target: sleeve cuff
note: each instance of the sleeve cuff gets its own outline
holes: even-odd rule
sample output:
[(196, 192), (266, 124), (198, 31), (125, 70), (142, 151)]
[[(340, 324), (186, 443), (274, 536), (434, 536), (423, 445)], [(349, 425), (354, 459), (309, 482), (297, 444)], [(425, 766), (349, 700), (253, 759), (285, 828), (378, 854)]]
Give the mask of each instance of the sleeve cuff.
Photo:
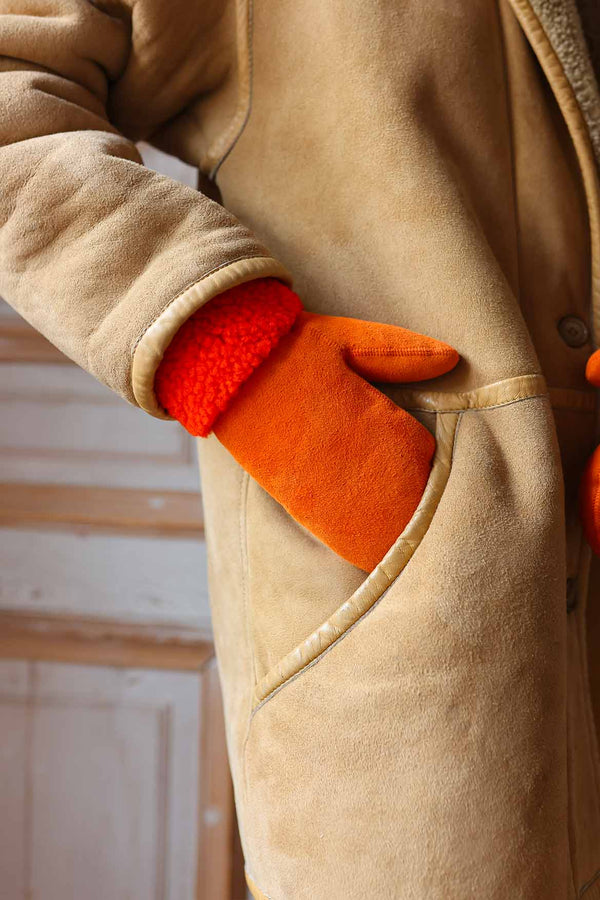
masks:
[(152, 416), (163, 419), (172, 419), (157, 398), (154, 385), (156, 373), (167, 349), (180, 328), (196, 311), (215, 298), (234, 286), (258, 279), (273, 278), (291, 287), (292, 277), (288, 270), (274, 257), (260, 255), (244, 257), (219, 265), (200, 277), (167, 303), (137, 339), (130, 351), (131, 355), (129, 378), (131, 401)]

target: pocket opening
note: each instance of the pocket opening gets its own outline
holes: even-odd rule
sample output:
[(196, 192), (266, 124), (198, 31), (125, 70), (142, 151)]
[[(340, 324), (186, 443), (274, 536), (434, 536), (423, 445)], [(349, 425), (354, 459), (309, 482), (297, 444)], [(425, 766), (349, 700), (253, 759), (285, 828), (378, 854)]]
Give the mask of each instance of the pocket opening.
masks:
[(421, 543), (432, 522), (450, 475), (459, 423), (464, 412), (494, 408), (548, 394), (546, 383), (542, 375), (536, 373), (512, 377), (465, 392), (434, 392), (404, 389), (394, 399), (410, 412), (419, 410), (436, 413), (436, 451), (431, 472), (420, 503), (409, 523), (385, 556), (351, 596), (334, 611), (323, 623), (272, 666), (254, 687), (254, 712), (293, 678), (316, 661), (336, 643), (369, 612), (401, 574)]
[(430, 475), (421, 500), (409, 523), (381, 561), (349, 599), (340, 605), (330, 617), (272, 667), (256, 685), (254, 695), (256, 707), (262, 703), (280, 687), (322, 655), (367, 613), (399, 576), (417, 549), (430, 525), (446, 485), (450, 473), (456, 434), (461, 412), (439, 413), (436, 418), (436, 451)]

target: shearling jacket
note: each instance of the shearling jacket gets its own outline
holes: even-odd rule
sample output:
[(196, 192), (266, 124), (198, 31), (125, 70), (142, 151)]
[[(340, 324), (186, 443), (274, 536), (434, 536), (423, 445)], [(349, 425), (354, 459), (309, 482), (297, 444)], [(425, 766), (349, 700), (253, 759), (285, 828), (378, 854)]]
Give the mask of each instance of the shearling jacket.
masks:
[[(63, 351), (131, 402), (161, 417), (152, 382), (163, 353), (182, 322), (213, 296), (242, 281), (271, 275), (292, 284), (309, 310), (397, 324), (445, 341), (461, 353), (461, 364), (434, 384), (391, 387), (388, 395), (428, 426), (438, 440), (435, 461), (421, 504), (406, 528), (368, 578), (307, 533), (239, 467), (214, 437), (202, 442), (201, 455), (215, 638), (225, 701), (228, 747), (250, 889), (257, 900), (423, 900), (600, 898), (600, 768), (595, 724), (600, 708), (600, 571), (582, 540), (576, 513), (577, 484), (596, 435), (596, 395), (583, 379), (586, 359), (600, 341), (600, 99), (589, 48), (598, 45), (589, 2), (579, 16), (574, 0), (272, 0), (0, 0), (0, 294)], [(141, 138), (199, 167), (198, 192), (144, 168), (135, 145)]]

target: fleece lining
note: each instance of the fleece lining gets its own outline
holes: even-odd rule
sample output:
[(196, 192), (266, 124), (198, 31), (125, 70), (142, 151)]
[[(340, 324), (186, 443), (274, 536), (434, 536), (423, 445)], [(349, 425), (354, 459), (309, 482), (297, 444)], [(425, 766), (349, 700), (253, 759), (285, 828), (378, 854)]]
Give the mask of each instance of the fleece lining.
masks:
[(534, 10), (563, 66), (566, 75), (577, 99), (586, 122), (597, 159), (600, 159), (600, 93), (593, 66), (589, 54), (580, 16), (575, 0), (532, 0), (531, 5)]
[(205, 437), (210, 433), (217, 417), (225, 410), (243, 383), (269, 354), (283, 336), (290, 330), (303, 306), (297, 295), (276, 278), (261, 278), (238, 285), (222, 293), (192, 315), (177, 333), (166, 351), (155, 378), (155, 389), (159, 401), (172, 416), (180, 421), (192, 435)]

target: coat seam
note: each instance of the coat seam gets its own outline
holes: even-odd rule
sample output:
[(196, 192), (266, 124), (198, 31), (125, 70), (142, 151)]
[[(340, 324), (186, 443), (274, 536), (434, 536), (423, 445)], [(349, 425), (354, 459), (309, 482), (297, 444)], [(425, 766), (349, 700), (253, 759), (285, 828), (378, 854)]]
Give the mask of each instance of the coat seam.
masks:
[[(252, 693), (256, 682), (256, 663), (252, 630), (249, 613), (249, 596), (247, 526), (247, 507), (250, 479), (248, 473), (244, 471), (242, 477), (240, 485), (240, 512), (239, 529), (240, 549), (242, 565), (242, 576), (243, 610), (245, 624), (246, 640), (250, 656), (251, 668), (254, 678)], [(251, 717), (253, 692), (250, 696), (250, 712), (242, 745), (243, 781), (244, 803), (247, 804), (248, 788), (246, 744), (249, 736)]]
[(237, 120), (241, 119), (237, 131), (210, 171), (208, 177), (215, 181), (220, 168), (233, 150), (245, 130), (249, 120), (252, 108), (253, 100), (254, 64), (253, 55), (254, 17), (254, 7), (253, 0), (246, 0), (244, 7), (246, 11), (246, 45), (247, 87), (247, 96), (244, 102), (246, 107), (244, 114), (239, 116), (243, 108), (240, 104), (239, 110), (220, 142), (225, 144), (234, 131), (237, 124)]
[[(572, 730), (569, 713), (569, 701), (567, 692), (565, 715), (566, 713), (566, 758), (565, 762), (566, 774), (566, 788), (567, 792), (566, 803), (566, 818), (568, 869), (570, 876), (570, 883), (577, 896), (581, 896), (577, 888), (577, 880), (575, 868), (574, 850), (577, 845), (575, 830), (574, 819), (576, 818), (572, 803), (573, 791), (572, 783), (573, 773), (572, 753), (570, 752), (572, 736)], [(568, 682), (566, 686), (568, 693), (569, 687)]]
[(255, 896), (253, 888), (260, 893), (261, 897), (256, 900), (275, 900), (272, 896), (260, 888), (256, 882), (256, 879), (252, 876), (247, 868), (246, 869), (247, 880), (250, 879), (253, 885), (248, 885), (253, 896)]
[(444, 414), (454, 413), (458, 414), (496, 409), (506, 407), (521, 402), (533, 399), (549, 399), (549, 395), (547, 391), (530, 394), (513, 398), (509, 400), (489, 405), (480, 405), (437, 410), (437, 409), (425, 406), (412, 406), (408, 405), (403, 407), (406, 411), (412, 411), (428, 412)]
[[(586, 649), (586, 615), (581, 615), (575, 623), (575, 634), (580, 664), (583, 697), (585, 710), (585, 721), (593, 764), (592, 769), (592, 779), (595, 789), (595, 807), (596, 815), (600, 815), (600, 786), (598, 764), (599, 764), (595, 717), (592, 707), (592, 700), (590, 688), (588, 660)], [(590, 555), (589, 548), (581, 541), (580, 545), (578, 567), (579, 571), (587, 569), (589, 575)], [(586, 597), (586, 606), (589, 599), (589, 578), (585, 587)], [(582, 584), (577, 585), (579, 591)]]
[[(498, 26), (502, 57), (504, 90), (510, 153), (512, 200), (513, 204), (513, 216), (515, 232), (516, 274), (517, 301), (522, 307), (521, 274), (521, 254), (520, 223), (518, 199), (515, 142), (516, 144), (513, 102), (511, 88), (511, 82), (509, 72), (505, 33), (499, 3), (497, 9)], [(514, 11), (508, 7), (515, 20)]]

